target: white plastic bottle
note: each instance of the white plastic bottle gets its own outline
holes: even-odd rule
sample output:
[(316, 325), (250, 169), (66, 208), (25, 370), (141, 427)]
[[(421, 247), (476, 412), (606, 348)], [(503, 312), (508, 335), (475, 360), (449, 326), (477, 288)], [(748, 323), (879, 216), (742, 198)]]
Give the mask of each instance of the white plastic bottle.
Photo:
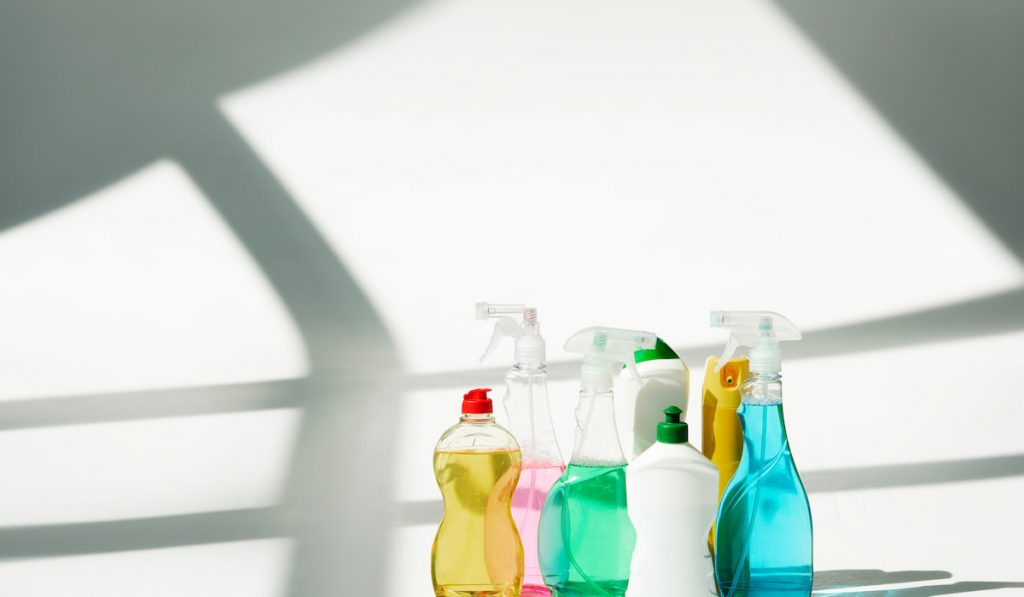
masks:
[(628, 375), (619, 375), (615, 383), (616, 419), (619, 424), (619, 436), (624, 446), (630, 446), (630, 460), (638, 456), (655, 443), (657, 424), (663, 420), (663, 409), (674, 404), (683, 410), (681, 418), (685, 419), (688, 411), (689, 371), (685, 363), (662, 338), (657, 338), (655, 348), (636, 350), (633, 357), (639, 378)]
[(637, 541), (632, 561), (627, 597), (696, 597), (716, 594), (713, 566), (706, 539), (716, 513), (718, 498), (718, 468), (688, 442), (688, 427), (680, 418), (682, 410), (674, 405), (664, 409), (665, 421), (657, 425), (657, 442), (639, 456), (627, 467), (626, 476), (629, 515), (637, 531)]

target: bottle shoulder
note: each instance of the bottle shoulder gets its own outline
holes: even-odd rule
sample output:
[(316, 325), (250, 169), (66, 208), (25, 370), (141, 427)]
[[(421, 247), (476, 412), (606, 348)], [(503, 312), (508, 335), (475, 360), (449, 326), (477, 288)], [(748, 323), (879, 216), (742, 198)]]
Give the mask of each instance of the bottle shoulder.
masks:
[(473, 423), (459, 422), (448, 429), (442, 434), (435, 447), (435, 451), (519, 451), (520, 447), (512, 434), (503, 427), (494, 422), (482, 423)]
[(718, 477), (718, 468), (690, 443), (672, 444), (657, 442), (632, 461), (627, 470), (634, 475), (649, 471), (668, 470), (684, 470), (696, 474)]

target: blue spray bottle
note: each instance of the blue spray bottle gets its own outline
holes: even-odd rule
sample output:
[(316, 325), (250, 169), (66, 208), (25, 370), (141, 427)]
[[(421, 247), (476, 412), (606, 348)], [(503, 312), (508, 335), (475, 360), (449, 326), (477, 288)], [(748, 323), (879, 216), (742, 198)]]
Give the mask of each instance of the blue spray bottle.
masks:
[(721, 597), (805, 597), (811, 594), (813, 579), (813, 534), (809, 501), (791, 454), (783, 414), (779, 341), (800, 340), (801, 334), (793, 323), (777, 313), (758, 311), (717, 311), (711, 313), (711, 326), (729, 329), (732, 334), (718, 365), (726, 364), (740, 345), (749, 347), (750, 375), (741, 387), (741, 405), (738, 411), (744, 434), (744, 445), (739, 467), (724, 491), (717, 515), (715, 567)]

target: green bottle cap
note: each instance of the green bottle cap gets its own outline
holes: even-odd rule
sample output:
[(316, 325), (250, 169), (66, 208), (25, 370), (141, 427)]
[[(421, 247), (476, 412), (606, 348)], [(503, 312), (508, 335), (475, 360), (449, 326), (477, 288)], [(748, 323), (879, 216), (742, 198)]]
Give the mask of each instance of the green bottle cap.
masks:
[(662, 443), (675, 444), (684, 443), (688, 441), (688, 425), (681, 421), (682, 410), (674, 405), (663, 409), (667, 420), (657, 425), (657, 441)]

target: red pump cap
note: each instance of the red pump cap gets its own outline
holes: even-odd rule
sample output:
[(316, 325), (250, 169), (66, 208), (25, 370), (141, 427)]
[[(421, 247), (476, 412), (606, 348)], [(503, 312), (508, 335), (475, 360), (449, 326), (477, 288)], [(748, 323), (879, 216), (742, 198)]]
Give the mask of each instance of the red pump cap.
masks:
[(489, 388), (477, 389), (473, 389), (466, 393), (462, 405), (462, 414), (489, 414), (493, 413), (493, 402), (488, 396)]

